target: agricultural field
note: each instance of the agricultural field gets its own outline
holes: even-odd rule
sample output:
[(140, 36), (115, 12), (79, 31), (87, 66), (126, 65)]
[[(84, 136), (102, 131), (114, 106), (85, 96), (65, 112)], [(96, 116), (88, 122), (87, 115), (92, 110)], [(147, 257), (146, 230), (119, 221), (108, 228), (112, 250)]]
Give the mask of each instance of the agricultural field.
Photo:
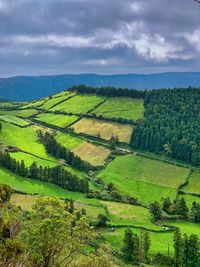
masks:
[(12, 145), (22, 150), (45, 159), (50, 160), (56, 161), (55, 159), (47, 154), (44, 147), (41, 143), (39, 143), (37, 136), (37, 130), (42, 130), (42, 128), (37, 126), (30, 126), (26, 128), (21, 128), (12, 124), (8, 123), (2, 123), (1, 141), (5, 147), (7, 145)]
[(77, 95), (49, 110), (54, 111), (59, 111), (67, 113), (78, 114), (83, 114), (93, 109), (99, 104), (104, 101), (105, 98), (99, 96), (87, 95)]
[[(160, 233), (152, 232), (149, 231), (151, 242), (150, 254), (154, 254), (159, 252), (167, 256), (168, 252), (168, 246), (169, 248), (169, 255), (173, 255), (173, 232)], [(98, 232), (104, 237), (106, 241), (112, 245), (115, 249), (119, 250), (123, 247), (123, 243), (124, 233), (127, 228), (125, 227), (121, 227), (119, 228), (115, 228), (115, 232), (111, 232), (110, 229), (103, 229)], [(131, 228), (132, 232), (136, 234), (140, 235), (140, 230), (135, 228)]]
[(190, 210), (192, 206), (193, 201), (194, 202), (199, 203), (200, 205), (200, 197), (191, 195), (189, 194), (185, 194), (183, 195), (181, 194), (178, 196), (179, 200), (182, 196), (186, 201), (187, 205)]
[(199, 236), (200, 238), (200, 225), (198, 223), (194, 223), (187, 221), (178, 221), (168, 220), (170, 221), (165, 221), (164, 220), (163, 225), (168, 225), (173, 227), (180, 228), (181, 232), (183, 233), (181, 234), (189, 234), (187, 235), (195, 234)]
[(193, 171), (189, 177), (189, 181), (188, 185), (186, 185), (183, 189), (184, 192), (187, 193), (196, 194), (200, 196), (200, 172), (197, 172)]
[(83, 140), (78, 137), (71, 136), (71, 135), (60, 132), (57, 132), (55, 136), (56, 141), (62, 145), (63, 146), (70, 150), (72, 150), (79, 146), (83, 141)]
[(106, 140), (110, 140), (112, 136), (117, 137), (118, 137), (119, 141), (122, 142), (129, 143), (133, 129), (133, 126), (128, 124), (122, 124), (114, 122), (111, 122), (100, 120), (88, 118), (83, 118), (71, 126), (71, 128), (73, 128), (76, 133), (81, 133), (99, 137)]
[(42, 122), (55, 126), (59, 127), (64, 128), (69, 125), (71, 124), (78, 119), (78, 117), (74, 115), (69, 116), (69, 115), (56, 114), (52, 113), (41, 113), (43, 114), (39, 114), (37, 117), (33, 118), (35, 119)]
[(60, 97), (66, 95), (70, 93), (69, 91), (66, 90), (62, 91), (51, 96), (54, 98)]
[(27, 121), (23, 119), (10, 115), (0, 115), (0, 121), (2, 121), (17, 125), (23, 127), (30, 125), (30, 122)]
[(103, 117), (108, 118), (122, 118), (131, 120), (135, 121), (141, 118), (143, 118), (144, 112), (143, 100), (141, 99), (136, 99), (124, 97), (115, 97), (111, 98), (108, 98), (105, 102), (92, 112), (93, 114), (100, 115)]
[(66, 100), (71, 97), (75, 95), (74, 93), (69, 92), (68, 94), (66, 93), (65, 95), (58, 97), (50, 97), (47, 101), (46, 100), (44, 104), (40, 106), (40, 109), (48, 110), (53, 107), (57, 105), (61, 102)]
[(88, 142), (82, 142), (79, 146), (74, 149), (73, 152), (83, 160), (88, 162), (89, 163), (94, 166), (100, 166), (104, 165), (105, 162), (108, 157), (111, 153), (112, 152), (108, 149), (102, 146), (98, 146)]
[(112, 183), (118, 188), (121, 193), (130, 195), (137, 198), (142, 203), (148, 204), (156, 200), (160, 200), (164, 197), (169, 196), (173, 199), (175, 198), (177, 189), (180, 184), (184, 183), (189, 172), (189, 169), (160, 161), (141, 156), (127, 155), (125, 156), (118, 156), (102, 171), (97, 175), (107, 184)]
[(38, 107), (44, 104), (46, 100), (47, 102), (48, 98), (44, 98), (36, 100), (24, 105), (25, 106), (20, 107), (23, 109), (35, 107)]
[(0, 100), (0, 109), (5, 109), (3, 108), (7, 109), (16, 108), (20, 106), (21, 104), (21, 103), (6, 101), (4, 101)]
[(34, 156), (26, 153), (21, 152), (18, 152), (14, 153), (10, 153), (10, 156), (18, 161), (24, 160), (24, 162), (27, 167), (31, 167), (29, 166), (35, 161), (38, 166), (49, 167), (54, 167), (58, 165), (59, 164), (55, 161), (45, 160)]
[(0, 108), (0, 114), (3, 115), (10, 115), (18, 117), (27, 118), (34, 115), (38, 114), (39, 111), (35, 109), (24, 109), (8, 110), (1, 110)]

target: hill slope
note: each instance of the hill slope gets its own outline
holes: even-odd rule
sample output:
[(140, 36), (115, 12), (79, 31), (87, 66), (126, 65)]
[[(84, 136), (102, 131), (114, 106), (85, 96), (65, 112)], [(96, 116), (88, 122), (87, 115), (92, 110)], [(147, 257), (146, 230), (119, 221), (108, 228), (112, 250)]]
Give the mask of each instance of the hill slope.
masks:
[(144, 74), (136, 74), (114, 75), (103, 75), (87, 74), (73, 75), (69, 74), (63, 75), (48, 76), (22, 77), (0, 78), (0, 98), (4, 98), (9, 99), (16, 101), (27, 101), (50, 95), (78, 84), (83, 84), (96, 87), (103, 86), (111, 86), (124, 88), (147, 89), (169, 88), (180, 87), (200, 87), (200, 73), (189, 72), (185, 73), (163, 73), (143, 75)]

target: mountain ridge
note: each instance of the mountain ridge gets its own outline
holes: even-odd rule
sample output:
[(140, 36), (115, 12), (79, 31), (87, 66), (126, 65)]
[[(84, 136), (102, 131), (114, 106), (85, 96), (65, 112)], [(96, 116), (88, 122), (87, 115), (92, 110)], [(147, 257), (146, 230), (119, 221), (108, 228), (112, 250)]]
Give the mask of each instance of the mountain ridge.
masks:
[(19, 76), (3, 78), (0, 78), (0, 98), (4, 98), (9, 99), (15, 101), (29, 101), (43, 97), (48, 96), (68, 88), (74, 85), (83, 84), (90, 86), (98, 87), (105, 86), (113, 86), (113, 87), (146, 90), (166, 88), (179, 88), (196, 87), (200, 87), (200, 72), (165, 72), (163, 73), (141, 74), (114, 74), (108, 75), (85, 73), (87, 74), (71, 74), (51, 75), (29, 76)]

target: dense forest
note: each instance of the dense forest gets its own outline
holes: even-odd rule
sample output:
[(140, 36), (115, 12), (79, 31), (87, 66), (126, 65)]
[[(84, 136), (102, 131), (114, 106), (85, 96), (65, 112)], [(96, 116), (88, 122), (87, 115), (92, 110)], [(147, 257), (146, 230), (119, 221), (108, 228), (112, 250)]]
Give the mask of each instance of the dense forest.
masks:
[(145, 150), (156, 152), (164, 152), (173, 157), (174, 158), (198, 165), (200, 162), (200, 89), (194, 89), (190, 88), (188, 89), (180, 89), (172, 90), (168, 89), (158, 90), (154, 90), (150, 92), (146, 92), (144, 104), (145, 108), (145, 116), (143, 120), (141, 120), (135, 128), (133, 132), (131, 144), (134, 148), (139, 148)]

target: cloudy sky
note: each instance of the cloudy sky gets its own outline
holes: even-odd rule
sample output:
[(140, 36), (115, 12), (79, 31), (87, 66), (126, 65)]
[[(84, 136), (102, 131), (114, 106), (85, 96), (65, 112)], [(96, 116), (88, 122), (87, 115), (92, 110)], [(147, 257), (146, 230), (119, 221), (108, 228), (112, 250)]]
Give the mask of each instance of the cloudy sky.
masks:
[(0, 0), (0, 77), (20, 75), (59, 74), (68, 73), (98, 73), (102, 74), (121, 73), (148, 73), (170, 71), (200, 71), (200, 6), (192, 0)]

